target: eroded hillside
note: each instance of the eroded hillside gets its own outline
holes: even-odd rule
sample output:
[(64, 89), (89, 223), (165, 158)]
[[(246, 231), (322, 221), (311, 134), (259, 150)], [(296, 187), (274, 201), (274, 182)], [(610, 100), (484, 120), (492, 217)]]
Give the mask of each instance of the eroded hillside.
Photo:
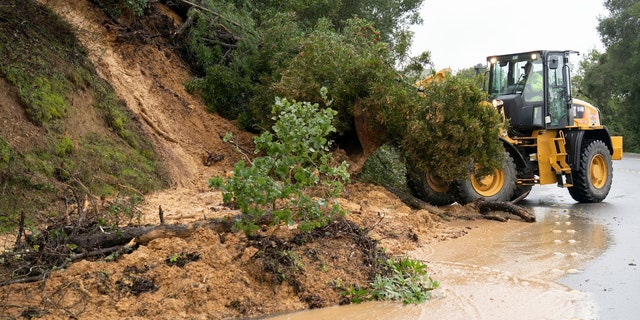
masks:
[[(372, 258), (358, 241), (362, 228), (391, 254), (400, 254), (417, 246), (464, 234), (462, 230), (446, 228), (439, 217), (425, 210), (412, 210), (383, 188), (359, 183), (349, 184), (342, 202), (350, 222), (332, 224), (324, 233), (332, 236), (296, 243), (296, 230), (291, 228), (264, 229), (257, 237), (249, 239), (243, 233), (199, 228), (185, 237), (157, 238), (112, 262), (103, 259), (82, 261), (71, 264), (63, 271), (55, 271), (42, 283), (15, 284), (0, 287), (1, 301), (11, 301), (0, 306), (0, 313), (10, 318), (39, 316), (43, 318), (178, 318), (236, 318), (333, 305), (341, 302), (341, 290), (350, 285), (364, 285), (371, 280), (366, 272)], [(159, 224), (158, 207), (162, 206), (167, 224), (184, 223), (231, 216), (238, 213), (222, 206), (220, 193), (207, 187), (208, 178), (226, 173), (243, 156), (220, 137), (232, 131), (246, 149), (252, 150), (251, 135), (238, 131), (234, 123), (208, 112), (199, 99), (185, 92), (184, 83), (193, 76), (164, 40), (183, 22), (161, 3), (153, 2), (147, 16), (140, 19), (113, 21), (88, 0), (41, 0), (40, 3), (52, 9), (71, 25), (99, 75), (113, 87), (121, 104), (130, 111), (135, 122), (152, 144), (171, 182), (171, 188), (147, 194), (139, 208), (142, 224)], [(3, 104), (12, 106), (3, 126), (15, 134), (16, 143), (27, 140), (41, 130), (25, 121), (13, 87), (1, 81)], [(92, 128), (85, 112), (72, 116), (78, 128)], [(276, 277), (278, 271), (284, 275), (294, 271), (299, 273), (291, 282)], [(190, 257), (182, 267), (169, 263), (181, 256)], [(290, 252), (287, 259), (275, 261), (269, 259), (283, 252)], [(70, 101), (83, 100), (82, 92), (74, 92)], [(216, 161), (206, 161), (211, 154)]]

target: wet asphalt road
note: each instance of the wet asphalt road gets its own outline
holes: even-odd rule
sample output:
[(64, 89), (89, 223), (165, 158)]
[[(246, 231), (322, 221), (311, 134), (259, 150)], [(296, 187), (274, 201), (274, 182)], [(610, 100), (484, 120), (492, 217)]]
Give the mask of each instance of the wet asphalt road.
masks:
[[(640, 154), (624, 154), (624, 160), (613, 161), (614, 173), (612, 188), (607, 198), (602, 203), (594, 204), (583, 204), (575, 203), (570, 205), (571, 209), (578, 210), (586, 217), (599, 224), (604, 225), (608, 236), (608, 246), (600, 256), (585, 265), (582, 272), (575, 274), (568, 275), (557, 280), (562, 284), (566, 285), (573, 289), (589, 293), (594, 298), (598, 305), (598, 319), (604, 320), (625, 319), (640, 319), (640, 270), (638, 266), (640, 262)], [(546, 186), (540, 190), (535, 190), (526, 201), (544, 201), (562, 192), (566, 193), (569, 200), (568, 191), (558, 188), (550, 188)]]

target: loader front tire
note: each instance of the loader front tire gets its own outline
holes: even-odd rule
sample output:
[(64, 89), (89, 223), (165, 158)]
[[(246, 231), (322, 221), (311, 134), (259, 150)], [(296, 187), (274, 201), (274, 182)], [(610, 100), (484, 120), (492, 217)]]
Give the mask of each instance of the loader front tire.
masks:
[(466, 204), (474, 201), (480, 198), (483, 198), (488, 201), (510, 201), (517, 187), (516, 167), (513, 158), (509, 153), (505, 153), (505, 157), (503, 161), (503, 167), (500, 169), (496, 169), (493, 173), (483, 177), (478, 177), (471, 171), (468, 179), (462, 180), (455, 180), (450, 187), (455, 200), (461, 204)]
[(603, 201), (609, 193), (612, 183), (613, 172), (611, 155), (605, 143), (600, 140), (595, 140), (583, 146), (579, 163), (579, 168), (572, 173), (573, 181), (573, 186), (568, 188), (569, 193), (574, 200), (584, 203), (595, 203)]
[(410, 188), (417, 197), (424, 201), (436, 206), (440, 206), (449, 205), (455, 202), (455, 200), (449, 192), (448, 184), (430, 171), (424, 171), (417, 169), (411, 165), (408, 166), (407, 181)]

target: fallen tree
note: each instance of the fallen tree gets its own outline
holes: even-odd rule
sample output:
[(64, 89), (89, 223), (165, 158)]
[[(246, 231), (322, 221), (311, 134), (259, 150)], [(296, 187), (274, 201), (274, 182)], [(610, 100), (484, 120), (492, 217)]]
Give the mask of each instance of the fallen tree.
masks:
[[(159, 206), (160, 225), (136, 226), (138, 225), (109, 227), (100, 225), (94, 221), (89, 221), (85, 224), (81, 223), (69, 224), (68, 218), (61, 222), (50, 226), (43, 230), (29, 234), (25, 233), (24, 218), (20, 222), (19, 230), (13, 249), (0, 254), (0, 266), (11, 274), (10, 279), (0, 279), (0, 286), (45, 280), (52, 271), (66, 268), (71, 262), (91, 258), (103, 258), (116, 257), (121, 254), (131, 252), (140, 245), (144, 245), (155, 239), (175, 237), (184, 238), (189, 236), (199, 228), (209, 228), (220, 234), (232, 231), (233, 219), (212, 219), (186, 224), (164, 224), (163, 210)], [(85, 215), (79, 215), (77, 221), (85, 219)]]
[(510, 202), (502, 201), (487, 201), (480, 197), (475, 203), (479, 211), (483, 216), (492, 217), (491, 219), (496, 216), (490, 216), (489, 212), (499, 211), (503, 211), (511, 214), (516, 215), (526, 222), (535, 222), (536, 218), (524, 208), (515, 204), (515, 201)]

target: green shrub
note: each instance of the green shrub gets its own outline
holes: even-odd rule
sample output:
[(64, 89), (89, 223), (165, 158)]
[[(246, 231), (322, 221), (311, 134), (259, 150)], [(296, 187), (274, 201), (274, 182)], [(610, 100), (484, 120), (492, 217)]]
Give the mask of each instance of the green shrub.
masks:
[(386, 261), (387, 268), (390, 274), (385, 277), (378, 275), (372, 285), (371, 297), (375, 300), (384, 300), (401, 301), (405, 304), (414, 303), (421, 303), (429, 299), (431, 291), (439, 287), (439, 282), (432, 279), (427, 272), (427, 266), (420, 261), (410, 259), (405, 257), (397, 260), (390, 259)]
[(226, 66), (215, 65), (207, 68), (207, 76), (204, 78), (196, 78), (187, 84), (187, 89), (191, 92), (199, 91), (201, 96), (207, 103), (208, 110), (211, 112), (217, 112), (222, 116), (230, 119), (234, 119), (240, 115), (242, 111), (241, 106), (247, 102), (247, 97), (251, 88), (249, 80)]
[(61, 137), (57, 142), (55, 146), (55, 154), (61, 157), (63, 157), (72, 153), (74, 149), (74, 147), (73, 143), (71, 139), (67, 137)]
[(253, 94), (255, 82), (265, 65), (259, 63), (261, 54), (258, 47), (262, 44), (261, 33), (256, 27), (256, 23), (247, 7), (237, 5), (232, 1), (221, 1), (203, 0), (199, 5), (210, 10), (193, 9), (188, 12), (193, 21), (189, 29), (187, 43), (189, 55), (188, 60), (192, 62), (198, 74), (197, 78), (187, 83), (187, 89), (191, 92), (198, 92), (206, 103), (210, 111), (219, 113), (226, 118), (235, 119), (240, 115)]
[(407, 184), (406, 176), (407, 172), (404, 158), (399, 150), (388, 143), (379, 148), (368, 157), (359, 173), (357, 177), (359, 181), (370, 183), (382, 186), (390, 186), (400, 190), (410, 193)]
[(33, 78), (25, 73), (25, 71), (17, 68), (8, 68), (6, 75), (7, 79), (19, 88), (19, 96), (27, 108), (26, 112), (30, 120), (37, 125), (48, 125), (52, 120), (59, 119), (64, 117), (68, 106), (64, 95), (66, 91), (64, 80), (55, 77), (49, 78), (37, 76)]
[(350, 299), (351, 302), (356, 303), (373, 300), (392, 301), (401, 301), (405, 304), (416, 304), (424, 302), (430, 298), (430, 292), (439, 287), (439, 282), (431, 278), (428, 274), (426, 265), (420, 261), (405, 257), (397, 259), (390, 258), (384, 262), (387, 275), (377, 275), (375, 280), (371, 284), (371, 288), (355, 287), (351, 286), (342, 290), (342, 295)]
[(234, 169), (226, 178), (218, 177), (210, 179), (210, 186), (222, 189), (224, 202), (237, 206), (243, 214), (237, 226), (249, 234), (258, 228), (258, 222), (270, 217), (273, 225), (299, 223), (300, 230), (308, 230), (326, 225), (334, 216), (344, 212), (336, 201), (331, 201), (342, 192), (343, 185), (349, 178), (346, 161), (334, 167), (332, 156), (329, 152), (329, 141), (325, 137), (336, 130), (331, 123), (336, 112), (329, 108), (321, 110), (317, 104), (294, 102), (278, 98), (272, 110), (276, 122), (272, 128), (273, 132), (266, 132), (255, 138), (256, 152), (260, 151), (265, 156), (254, 158), (248, 166), (243, 160), (235, 164)]

